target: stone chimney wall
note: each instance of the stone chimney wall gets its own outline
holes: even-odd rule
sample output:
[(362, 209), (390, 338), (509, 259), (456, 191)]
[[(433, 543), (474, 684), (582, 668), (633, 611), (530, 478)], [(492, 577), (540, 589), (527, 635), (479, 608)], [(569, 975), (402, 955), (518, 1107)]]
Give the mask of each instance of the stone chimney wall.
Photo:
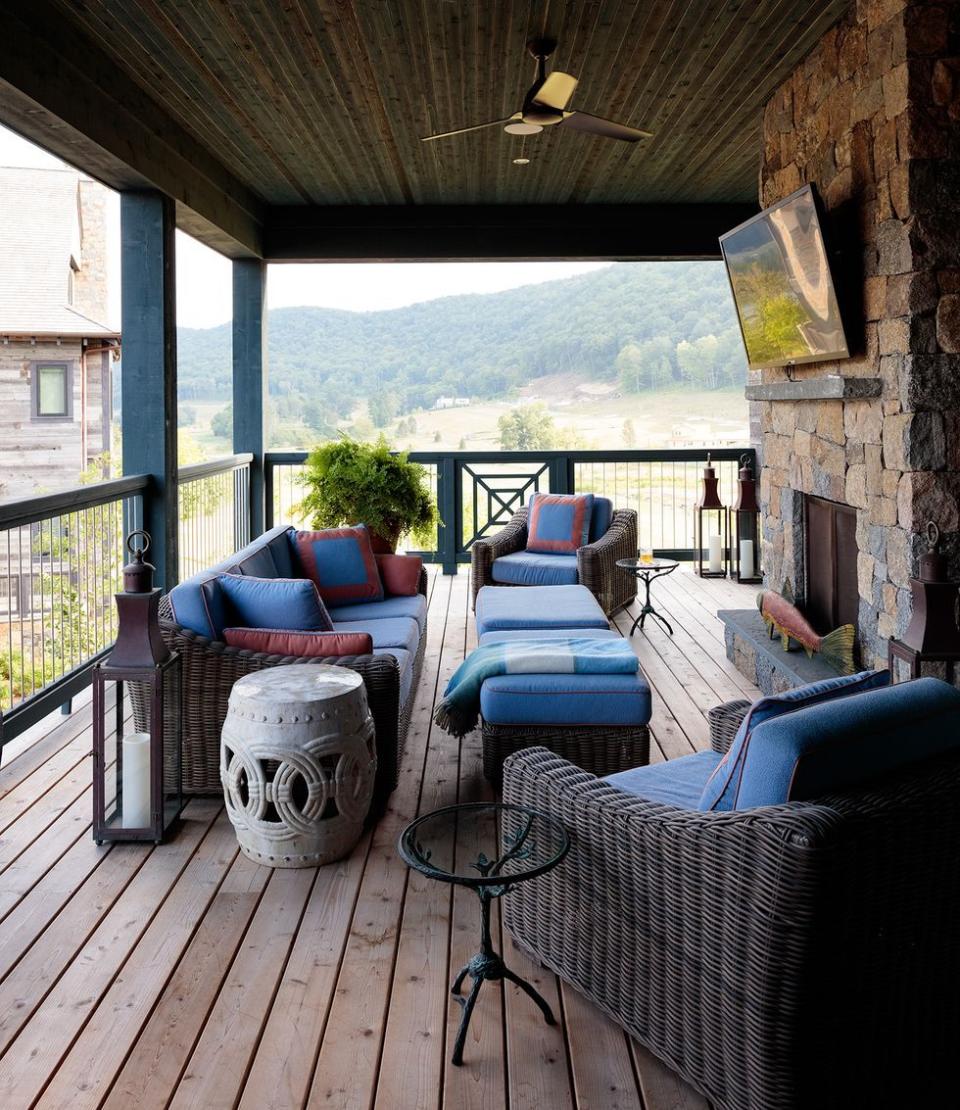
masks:
[(910, 618), (909, 580), (925, 547), (920, 532), (929, 518), (943, 530), (954, 574), (960, 576), (960, 135), (960, 4), (919, 0), (856, 0), (847, 17), (827, 34), (766, 105), (763, 122), (764, 147), (760, 177), (761, 203), (769, 206), (809, 181), (815, 184), (827, 211), (825, 234), (843, 254), (833, 265), (836, 280), (849, 286), (848, 330), (853, 357), (834, 363), (762, 371), (763, 382), (817, 378), (828, 374), (881, 379), (882, 396), (864, 400), (765, 401), (759, 405), (762, 449), (761, 487), (767, 584), (779, 590), (786, 578), (803, 588), (802, 493), (848, 503), (857, 509), (859, 633), (864, 664), (886, 664), (886, 639), (903, 633)]
[(107, 189), (97, 181), (81, 179), (79, 185), (80, 236), (81, 250), (80, 269), (74, 275), (73, 308), (100, 324), (106, 324), (108, 315), (107, 268), (107, 230), (106, 223)]

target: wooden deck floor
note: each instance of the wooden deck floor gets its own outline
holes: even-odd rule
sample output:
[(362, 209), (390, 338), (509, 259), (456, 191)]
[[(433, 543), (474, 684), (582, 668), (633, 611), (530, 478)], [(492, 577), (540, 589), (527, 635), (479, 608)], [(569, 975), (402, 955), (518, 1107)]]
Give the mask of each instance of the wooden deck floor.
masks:
[[(178, 835), (165, 846), (95, 846), (90, 837), (90, 713), (82, 706), (29, 746), (19, 744), (0, 771), (0, 1107), (221, 1108), (445, 1108), (705, 1110), (707, 1103), (573, 991), (508, 947), (508, 960), (541, 989), (562, 1021), (550, 1029), (514, 987), (485, 986), (471, 1028), (462, 1069), (447, 1064), (460, 1011), (448, 998), (450, 974), (474, 952), (477, 927), (476, 897), (410, 874), (394, 852), (398, 832), (417, 813), (459, 800), (487, 798), (476, 735), (459, 744), (430, 727), (434, 698), (474, 640), (466, 577), (431, 577), (429, 645), (400, 784), (387, 815), (346, 861), (317, 870), (271, 871), (241, 857), (222, 807), (214, 800), (192, 800)], [(632, 640), (655, 692), (654, 759), (671, 758), (706, 745), (705, 710), (720, 701), (756, 693), (725, 659), (716, 608), (751, 605), (749, 589), (680, 572), (655, 584), (655, 598), (676, 627), (674, 639), (654, 628)], [(616, 623), (626, 632), (631, 618), (623, 614)]]

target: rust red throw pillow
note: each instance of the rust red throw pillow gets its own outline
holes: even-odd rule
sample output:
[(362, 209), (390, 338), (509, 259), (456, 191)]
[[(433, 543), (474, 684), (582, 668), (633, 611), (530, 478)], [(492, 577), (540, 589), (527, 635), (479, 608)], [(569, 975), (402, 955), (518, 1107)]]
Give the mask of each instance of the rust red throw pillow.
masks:
[(389, 554), (376, 554), (375, 558), (380, 574), (386, 596), (415, 596), (418, 590), (423, 561), (421, 556)]
[(373, 650), (372, 637), (369, 633), (299, 632), (262, 628), (226, 628), (223, 633), (224, 640), (230, 646), (271, 654), (300, 657), (328, 657), (371, 654)]
[(297, 531), (296, 546), (304, 572), (316, 585), (324, 602), (330, 607), (357, 602), (382, 600), (383, 588), (371, 545), (368, 529), (363, 525), (315, 531)]

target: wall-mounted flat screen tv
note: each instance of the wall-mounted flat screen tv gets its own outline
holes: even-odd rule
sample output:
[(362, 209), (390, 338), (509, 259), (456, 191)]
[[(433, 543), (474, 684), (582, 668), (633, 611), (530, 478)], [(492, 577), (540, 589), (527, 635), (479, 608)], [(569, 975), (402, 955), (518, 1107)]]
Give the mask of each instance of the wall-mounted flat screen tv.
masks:
[(849, 351), (821, 227), (817, 197), (809, 184), (719, 238), (750, 367), (751, 369), (849, 358)]

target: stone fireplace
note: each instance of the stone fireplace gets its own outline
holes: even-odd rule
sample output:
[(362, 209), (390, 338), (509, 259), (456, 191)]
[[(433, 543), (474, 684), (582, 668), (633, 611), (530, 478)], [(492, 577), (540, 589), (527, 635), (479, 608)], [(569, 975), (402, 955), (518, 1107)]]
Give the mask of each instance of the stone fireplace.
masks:
[(817, 575), (806, 601), (819, 609), (814, 622), (825, 633), (821, 579), (828, 564), (806, 559), (811, 506), (819, 524), (824, 502), (844, 506), (845, 544), (852, 538), (854, 560), (839, 572), (847, 595), (855, 566), (855, 622), (863, 665), (885, 665), (887, 639), (904, 633), (911, 614), (909, 578), (916, 574), (925, 522), (933, 518), (944, 533), (952, 575), (960, 571), (960, 5), (922, 0), (856, 0), (846, 18), (828, 33), (766, 105), (763, 122), (764, 145), (760, 175), (761, 203), (768, 207), (807, 182), (815, 183), (825, 208), (825, 231), (835, 249), (834, 272), (847, 303), (846, 320), (853, 357), (834, 363), (753, 373), (748, 392), (760, 432), (760, 488), (767, 587), (780, 589), (788, 578), (799, 591)]

